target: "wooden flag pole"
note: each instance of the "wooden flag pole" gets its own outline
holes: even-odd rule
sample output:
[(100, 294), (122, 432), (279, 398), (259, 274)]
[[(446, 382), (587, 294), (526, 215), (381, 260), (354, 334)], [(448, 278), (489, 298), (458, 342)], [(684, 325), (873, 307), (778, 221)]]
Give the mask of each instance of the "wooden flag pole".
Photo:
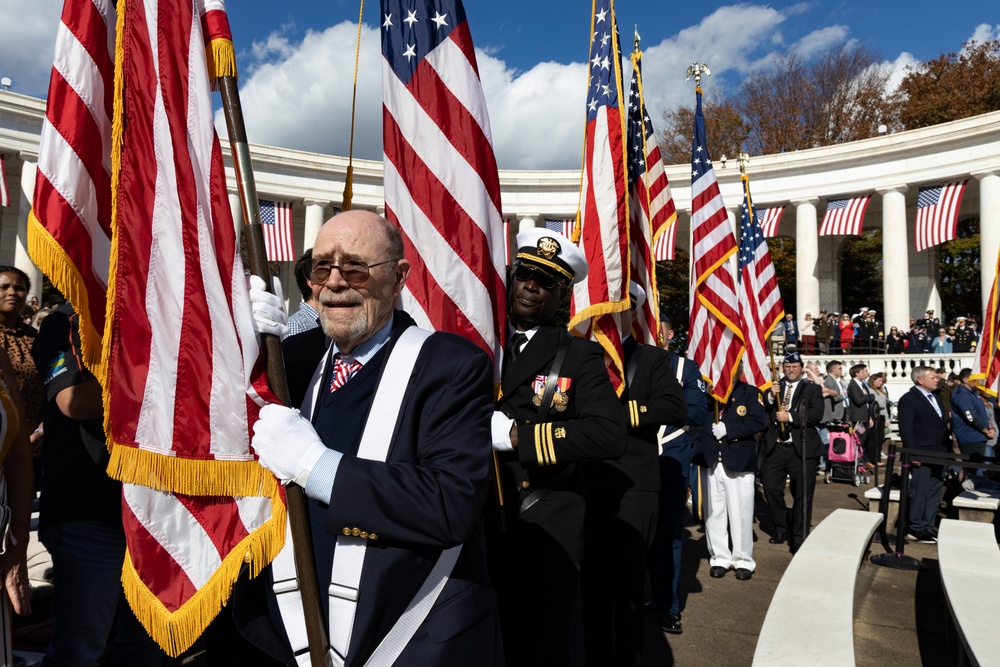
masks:
[[(267, 262), (259, 206), (236, 77), (224, 76), (218, 78), (243, 216), (251, 272), (265, 280), (268, 291), (273, 288)], [(304, 612), (312, 667), (325, 667), (329, 645), (322, 614), (308, 522), (308, 512), (304, 491), (293, 483), (286, 486), (287, 512), (293, 541), (295, 562)], [(289, 405), (290, 401), (279, 339), (275, 335), (261, 335), (266, 355), (268, 383), (282, 404)]]

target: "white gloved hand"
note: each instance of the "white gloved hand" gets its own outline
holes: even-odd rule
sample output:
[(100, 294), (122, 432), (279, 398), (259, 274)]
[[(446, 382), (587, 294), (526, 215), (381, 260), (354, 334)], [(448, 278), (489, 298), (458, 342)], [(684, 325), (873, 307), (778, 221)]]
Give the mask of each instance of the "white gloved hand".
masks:
[(268, 292), (264, 280), (258, 276), (251, 274), (249, 282), (249, 293), (253, 318), (254, 331), (258, 334), (270, 334), (282, 338), (288, 334), (287, 318), (281, 284), (277, 277), (273, 278), (274, 293)]
[(712, 425), (712, 431), (714, 436), (717, 440), (721, 440), (726, 437), (727, 429), (725, 423), (720, 422)]
[(506, 416), (503, 412), (495, 411), (491, 421), (492, 447), (494, 451), (513, 451), (510, 433), (515, 421)]
[(320, 458), (328, 449), (317, 434), (313, 426), (298, 410), (270, 403), (261, 409), (258, 421), (254, 425), (253, 430), (254, 434), (251, 443), (261, 465), (272, 472), (284, 484), (292, 482), (304, 488), (306, 484), (309, 474)]

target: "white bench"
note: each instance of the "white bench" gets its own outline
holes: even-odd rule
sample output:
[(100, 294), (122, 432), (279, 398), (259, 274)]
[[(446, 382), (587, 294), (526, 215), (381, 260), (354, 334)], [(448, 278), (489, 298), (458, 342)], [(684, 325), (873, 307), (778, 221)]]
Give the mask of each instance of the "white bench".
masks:
[(753, 665), (761, 667), (800, 667), (805, 664), (813, 667), (854, 665), (854, 604), (856, 576), (872, 538), (881, 520), (878, 514), (856, 510), (837, 509), (818, 525), (803, 543), (785, 571), (772, 598), (757, 641)]
[[(898, 517), (900, 494), (899, 488), (891, 488), (889, 495), (889, 502), (887, 516), (887, 532), (891, 534), (894, 530)], [(868, 512), (880, 513), (880, 503), (884, 484), (867, 490), (864, 495), (868, 502)]]
[(986, 523), (993, 523), (995, 515), (1000, 505), (1000, 495), (973, 490), (963, 490), (952, 502), (953, 506), (959, 510), (959, 520)]
[(997, 545), (993, 526), (989, 524), (944, 519), (940, 524), (937, 548), (942, 584), (951, 616), (961, 642), (959, 664), (982, 665), (996, 665), (1000, 659), (1000, 636), (995, 623), (1000, 616), (1000, 596), (996, 595), (1000, 587), (1000, 549)]

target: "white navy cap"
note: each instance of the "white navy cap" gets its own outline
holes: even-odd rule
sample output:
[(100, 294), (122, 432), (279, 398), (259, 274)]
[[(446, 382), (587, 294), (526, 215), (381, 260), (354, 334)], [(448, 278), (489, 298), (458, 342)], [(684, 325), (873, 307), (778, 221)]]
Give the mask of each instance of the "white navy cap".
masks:
[(646, 299), (646, 294), (644, 289), (637, 283), (633, 281), (630, 281), (629, 288), (629, 294), (631, 298), (635, 300), (635, 308), (641, 308)]
[(556, 277), (575, 283), (584, 279), (589, 271), (584, 253), (566, 237), (549, 229), (536, 227), (526, 229), (518, 233), (516, 237), (517, 249), (516, 260), (542, 269)]

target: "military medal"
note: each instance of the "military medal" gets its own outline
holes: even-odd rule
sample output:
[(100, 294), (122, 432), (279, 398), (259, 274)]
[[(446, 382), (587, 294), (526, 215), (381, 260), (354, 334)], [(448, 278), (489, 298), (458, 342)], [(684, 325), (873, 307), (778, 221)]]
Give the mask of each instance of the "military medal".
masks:
[(561, 412), (567, 409), (569, 403), (569, 399), (568, 395), (557, 388), (554, 393), (552, 400), (552, 405), (557, 411)]

